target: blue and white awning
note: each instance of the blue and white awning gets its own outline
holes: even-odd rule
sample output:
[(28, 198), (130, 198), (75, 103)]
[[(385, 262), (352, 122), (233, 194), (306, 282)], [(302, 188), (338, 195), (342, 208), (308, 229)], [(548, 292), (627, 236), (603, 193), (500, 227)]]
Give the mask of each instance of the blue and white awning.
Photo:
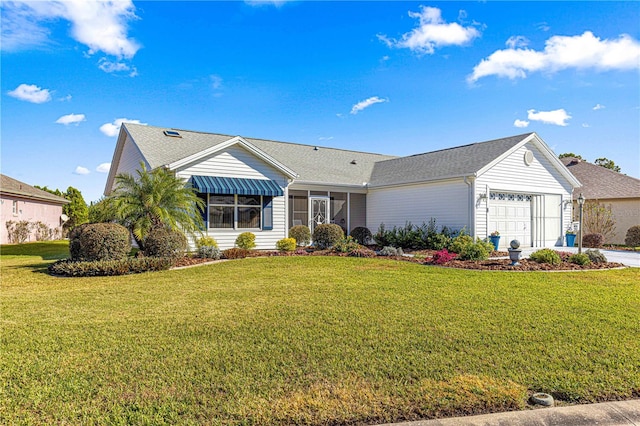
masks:
[(209, 176), (191, 176), (190, 181), (194, 187), (201, 193), (224, 194), (252, 195), (275, 196), (284, 196), (283, 190), (275, 181), (269, 180), (242, 178), (219, 177)]

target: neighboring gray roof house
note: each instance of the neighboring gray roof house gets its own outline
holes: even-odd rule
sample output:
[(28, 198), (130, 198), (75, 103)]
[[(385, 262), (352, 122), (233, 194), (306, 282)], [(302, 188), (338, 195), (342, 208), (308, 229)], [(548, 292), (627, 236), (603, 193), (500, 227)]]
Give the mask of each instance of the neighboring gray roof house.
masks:
[(61, 205), (70, 203), (70, 201), (64, 198), (39, 189), (10, 177), (2, 174), (1, 177), (0, 192), (7, 194), (18, 196), (34, 200), (45, 201)]
[(608, 238), (607, 243), (618, 244), (623, 244), (627, 231), (631, 226), (640, 225), (640, 179), (625, 175), (592, 163), (572, 157), (566, 157), (561, 159), (570, 172), (581, 182), (582, 186), (576, 188), (573, 194), (574, 202), (581, 192), (586, 200), (595, 200), (610, 207), (616, 227), (614, 234)]
[(569, 157), (564, 157), (561, 160), (571, 173), (581, 182), (582, 186), (576, 189), (574, 193), (575, 200), (581, 192), (586, 199), (596, 199), (600, 200), (615, 199), (640, 198), (640, 179), (635, 178), (577, 158)]
[[(114, 188), (114, 178), (119, 173), (134, 173), (141, 161), (149, 168), (165, 167), (192, 183), (207, 202), (207, 210), (203, 215), (209, 232), (223, 247), (232, 246), (234, 236), (245, 228), (256, 232), (258, 247), (273, 247), (278, 239), (285, 237), (290, 226), (301, 224), (314, 228), (319, 223), (338, 223), (347, 231), (363, 225), (375, 232), (382, 222), (387, 226), (402, 226), (409, 221), (418, 225), (435, 217), (439, 224), (458, 229), (465, 227), (472, 235), (483, 236), (499, 228), (530, 245), (556, 244), (572, 214), (560, 207), (579, 183), (537, 134), (530, 133), (404, 157), (245, 137), (124, 123), (120, 132), (105, 189), (107, 196)], [(253, 210), (247, 203), (263, 205)], [(261, 199), (246, 199), (252, 193)], [(517, 219), (507, 216), (517, 210)], [(251, 210), (251, 221), (243, 216)]]

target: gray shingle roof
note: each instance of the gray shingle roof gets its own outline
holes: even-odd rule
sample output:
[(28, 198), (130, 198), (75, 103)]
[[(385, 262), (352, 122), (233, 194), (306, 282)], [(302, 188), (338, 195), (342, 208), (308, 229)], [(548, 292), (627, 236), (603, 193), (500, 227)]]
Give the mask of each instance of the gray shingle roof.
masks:
[(561, 160), (569, 170), (583, 185), (575, 190), (573, 195), (575, 200), (581, 192), (586, 199), (599, 199), (640, 198), (640, 179), (628, 176), (588, 162), (569, 157), (561, 158)]
[(5, 175), (0, 175), (1, 179), (0, 192), (13, 195), (19, 196), (30, 199), (49, 202), (57, 204), (68, 204), (70, 201), (64, 198), (39, 189)]
[(457, 147), (378, 162), (374, 166), (370, 182), (371, 186), (393, 185), (413, 182), (430, 181), (451, 177), (469, 176), (474, 174), (531, 135), (530, 133), (490, 141), (471, 144)]
[[(297, 181), (332, 184), (359, 185), (368, 182), (374, 162), (396, 157), (392, 156), (321, 147), (316, 150), (315, 146), (244, 137), (242, 138), (298, 174)], [(229, 140), (236, 136), (191, 131), (180, 129), (164, 128), (127, 123), (122, 124), (130, 134), (151, 168), (164, 166), (200, 152)], [(164, 130), (174, 130), (180, 132), (181, 138), (164, 136)]]

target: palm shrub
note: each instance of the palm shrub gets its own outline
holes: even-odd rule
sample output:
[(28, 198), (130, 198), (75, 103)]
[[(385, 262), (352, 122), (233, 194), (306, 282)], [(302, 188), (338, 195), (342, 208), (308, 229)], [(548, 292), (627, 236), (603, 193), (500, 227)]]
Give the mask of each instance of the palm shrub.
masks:
[(316, 226), (313, 233), (313, 240), (315, 245), (320, 249), (327, 249), (332, 247), (339, 241), (344, 237), (344, 233), (342, 229), (339, 225), (335, 224), (321, 224)]
[(630, 247), (636, 247), (640, 246), (640, 225), (637, 225), (630, 227), (627, 231), (625, 238), (625, 245), (629, 246)]
[(146, 236), (154, 229), (158, 228), (179, 229), (184, 233), (193, 235), (201, 231), (204, 227), (201, 212), (204, 208), (204, 201), (198, 197), (194, 188), (185, 185), (184, 181), (165, 168), (159, 168), (152, 170), (148, 170), (142, 161), (136, 176), (129, 174), (118, 174), (115, 178), (116, 187), (108, 203), (112, 203), (118, 222), (130, 229), (139, 246), (143, 249)]
[(368, 228), (364, 227), (356, 227), (351, 231), (350, 236), (354, 238), (359, 244), (364, 245), (368, 243), (372, 238), (372, 234), (370, 230)]
[(144, 247), (143, 251), (144, 255), (152, 257), (163, 257), (176, 258), (182, 256), (185, 252), (187, 248), (187, 240), (185, 236), (182, 232), (165, 228), (156, 228), (151, 231), (144, 240)]
[(126, 258), (131, 250), (130, 235), (129, 231), (123, 226), (115, 223), (97, 223), (93, 224), (83, 224), (76, 227), (70, 232), (69, 237), (70, 241), (69, 245), (71, 261), (92, 261), (115, 260), (121, 260)]
[(289, 238), (294, 238), (298, 246), (307, 246), (311, 241), (311, 232), (308, 226), (302, 225), (295, 225), (289, 229), (289, 235), (288, 233)]
[(248, 232), (243, 232), (237, 237), (235, 241), (235, 245), (239, 248), (243, 249), (248, 250), (252, 249), (256, 247), (255, 239), (256, 237), (254, 233)]

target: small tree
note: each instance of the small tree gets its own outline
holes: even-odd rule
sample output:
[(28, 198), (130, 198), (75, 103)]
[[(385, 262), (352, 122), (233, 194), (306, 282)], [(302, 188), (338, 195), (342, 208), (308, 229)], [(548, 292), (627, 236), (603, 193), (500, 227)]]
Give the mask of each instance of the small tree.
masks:
[(64, 194), (64, 197), (71, 202), (63, 206), (63, 213), (69, 217), (69, 220), (63, 225), (65, 230), (70, 230), (77, 226), (88, 222), (88, 207), (80, 191), (75, 188), (70, 186)]
[(611, 207), (611, 205), (605, 205), (596, 200), (587, 200), (583, 207), (583, 224), (584, 228), (583, 235), (590, 234), (602, 234), (606, 242), (613, 237), (616, 228)]
[(612, 170), (619, 173), (621, 171), (620, 167), (616, 165), (614, 161), (604, 157), (602, 157), (595, 160), (594, 164), (598, 165), (605, 168)]
[(88, 208), (88, 219), (89, 223), (98, 223), (113, 222), (118, 220), (117, 211), (114, 203), (112, 199), (103, 197), (99, 200), (90, 204)]

